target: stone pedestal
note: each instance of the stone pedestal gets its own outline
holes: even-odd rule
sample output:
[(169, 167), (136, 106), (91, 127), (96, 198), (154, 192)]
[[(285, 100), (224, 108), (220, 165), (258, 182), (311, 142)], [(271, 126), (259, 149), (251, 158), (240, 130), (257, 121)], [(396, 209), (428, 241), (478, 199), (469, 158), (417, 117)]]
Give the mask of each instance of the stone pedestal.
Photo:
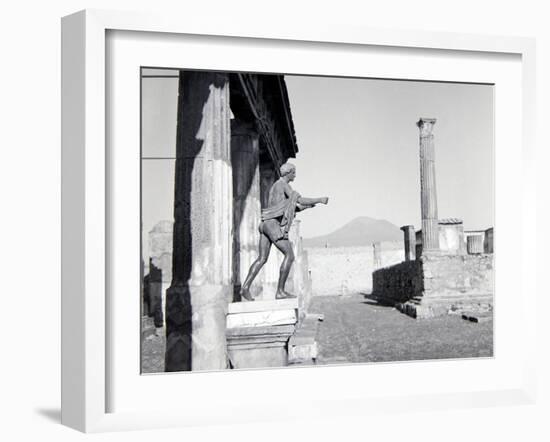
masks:
[(404, 262), (376, 271), (373, 275), (373, 294), (381, 303), (394, 306), (407, 315), (417, 318), (427, 318), (444, 315), (450, 312), (465, 310), (471, 311), (486, 310), (493, 304), (493, 264), (491, 255), (459, 255), (431, 253), (423, 256), (415, 261)]
[(434, 137), (432, 132), (436, 119), (421, 118), (417, 123), (420, 133), (420, 168), (421, 192), (422, 239), (423, 253), (439, 250), (439, 234), (437, 202)]
[(226, 369), (227, 365), (226, 324), (227, 305), (233, 294), (232, 262), (233, 196), (230, 154), (230, 125), (229, 78), (227, 73), (180, 71), (178, 106), (173, 237), (172, 283), (166, 294), (166, 338), (165, 371)]
[(441, 253), (450, 254), (464, 254), (466, 250), (464, 239), (464, 232), (462, 220), (457, 218), (447, 218), (439, 221), (439, 245)]
[(229, 359), (231, 368), (252, 368), (279, 367), (288, 365), (288, 340), (294, 333), (296, 328), (298, 312), (298, 304), (296, 299), (288, 300), (241, 302), (229, 304), (227, 320), (227, 338)]

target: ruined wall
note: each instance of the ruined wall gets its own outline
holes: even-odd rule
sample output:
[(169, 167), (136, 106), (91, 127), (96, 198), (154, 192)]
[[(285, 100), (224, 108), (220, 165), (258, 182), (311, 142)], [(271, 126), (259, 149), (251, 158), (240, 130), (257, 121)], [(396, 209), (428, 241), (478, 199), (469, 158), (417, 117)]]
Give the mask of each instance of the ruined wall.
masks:
[(394, 304), (398, 302), (404, 302), (415, 297), (422, 296), (423, 290), (422, 263), (420, 260), (402, 262), (389, 267), (384, 268), (374, 271), (372, 276), (373, 280), (373, 286), (372, 293), (384, 303), (390, 304)]
[[(336, 295), (371, 292), (372, 288), (372, 273), (375, 269), (373, 257), (373, 246), (363, 246), (361, 247), (308, 248), (309, 269), (311, 278), (313, 296)], [(404, 260), (404, 251), (402, 242), (381, 243), (381, 266), (388, 266)]]
[(422, 256), (418, 261), (405, 262), (386, 268), (375, 271), (373, 275), (373, 294), (388, 303), (404, 302), (408, 300), (421, 298), (436, 301), (447, 300), (450, 306), (455, 302), (461, 302), (481, 295), (491, 297), (493, 292), (493, 254), (483, 254), (481, 255), (432, 255)]
[(493, 254), (482, 254), (480, 255), (446, 256), (431, 256), (423, 257), (422, 261), (424, 276), (424, 296), (429, 296), (433, 295), (450, 297), (457, 296), (464, 294), (489, 294), (493, 292)]

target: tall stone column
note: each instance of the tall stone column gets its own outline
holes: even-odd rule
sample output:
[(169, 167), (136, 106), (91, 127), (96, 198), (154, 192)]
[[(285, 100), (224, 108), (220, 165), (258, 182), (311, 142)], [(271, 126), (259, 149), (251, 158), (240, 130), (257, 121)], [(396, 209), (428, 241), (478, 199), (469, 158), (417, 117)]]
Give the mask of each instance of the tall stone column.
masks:
[[(259, 250), (259, 226), (261, 219), (260, 184), (259, 153), (259, 136), (252, 124), (248, 124), (238, 120), (233, 120), (231, 124), (231, 158), (233, 177), (234, 214), (233, 221), (234, 225), (233, 248), (233, 270), (235, 293), (237, 294), (248, 273), (253, 262), (257, 259)], [(261, 290), (261, 280), (257, 277), (250, 289), (252, 295), (257, 296)]]
[(417, 123), (420, 133), (420, 167), (421, 189), (421, 205), (423, 253), (433, 251), (439, 250), (439, 236), (436, 185), (434, 137), (432, 132), (436, 119), (431, 119), (421, 118)]
[(405, 261), (415, 260), (416, 256), (416, 234), (414, 228), (415, 227), (411, 225), (401, 226), (401, 229), (404, 233), (404, 243), (405, 257)]
[(172, 283), (167, 292), (166, 309), (166, 334), (165, 371), (225, 369), (227, 365), (226, 325), (227, 304), (232, 292), (232, 252), (233, 196), (230, 157), (230, 108), (229, 79), (227, 74), (221, 73), (180, 71), (177, 125), (173, 242)]

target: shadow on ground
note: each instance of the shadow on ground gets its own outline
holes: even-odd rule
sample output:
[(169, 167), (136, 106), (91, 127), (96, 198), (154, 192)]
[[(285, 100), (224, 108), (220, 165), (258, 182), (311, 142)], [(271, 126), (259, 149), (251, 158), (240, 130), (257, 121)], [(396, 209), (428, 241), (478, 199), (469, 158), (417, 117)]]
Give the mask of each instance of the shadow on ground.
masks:
[(362, 296), (367, 300), (363, 302), (364, 304), (380, 306), (380, 307), (384, 307), (393, 308), (393, 305), (386, 302), (383, 302), (380, 298), (376, 296), (371, 293), (362, 292), (358, 294)]
[(55, 423), (61, 423), (61, 410), (58, 408), (38, 408), (40, 409), (35, 409), (36, 414), (37, 414), (45, 418), (45, 419)]

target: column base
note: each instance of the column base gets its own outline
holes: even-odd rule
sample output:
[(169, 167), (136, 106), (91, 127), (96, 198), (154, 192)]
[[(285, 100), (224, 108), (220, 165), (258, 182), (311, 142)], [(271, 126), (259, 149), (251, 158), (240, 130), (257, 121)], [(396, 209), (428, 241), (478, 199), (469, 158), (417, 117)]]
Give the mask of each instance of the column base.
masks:
[(166, 338), (165, 371), (218, 370), (227, 368), (227, 347), (225, 333), (228, 295), (232, 293), (232, 285), (212, 285), (190, 286), (182, 284), (168, 288), (166, 298)]

